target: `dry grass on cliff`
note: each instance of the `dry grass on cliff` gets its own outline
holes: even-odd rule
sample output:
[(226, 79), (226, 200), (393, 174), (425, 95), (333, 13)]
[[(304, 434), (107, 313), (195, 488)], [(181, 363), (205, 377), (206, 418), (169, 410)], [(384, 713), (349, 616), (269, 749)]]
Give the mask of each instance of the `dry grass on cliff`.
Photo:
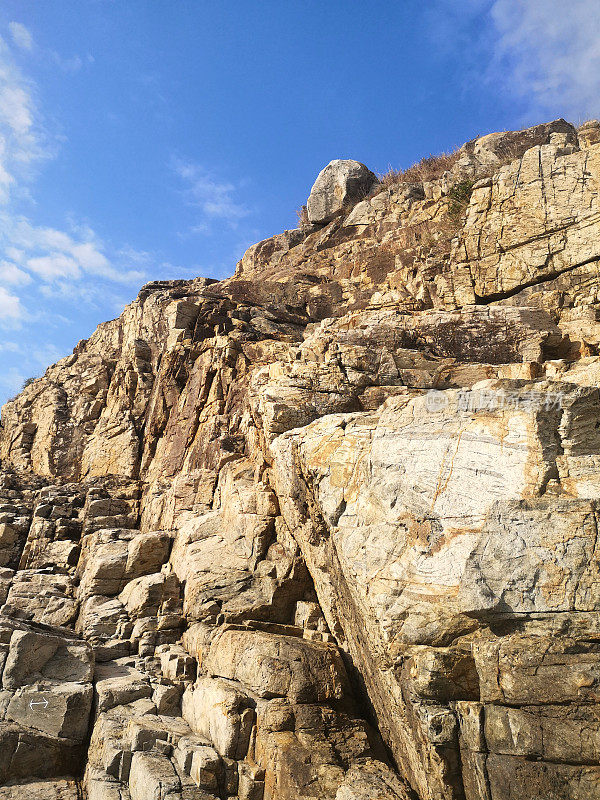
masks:
[(298, 220), (298, 227), (302, 227), (309, 224), (308, 213), (306, 203), (300, 207), (300, 208), (296, 209), (296, 213)]
[(425, 157), (415, 164), (404, 170), (399, 170), (391, 168), (385, 173), (378, 176), (380, 181), (378, 188), (395, 188), (401, 184), (414, 184), (432, 181), (440, 178), (453, 166), (460, 156), (459, 149), (453, 151)]

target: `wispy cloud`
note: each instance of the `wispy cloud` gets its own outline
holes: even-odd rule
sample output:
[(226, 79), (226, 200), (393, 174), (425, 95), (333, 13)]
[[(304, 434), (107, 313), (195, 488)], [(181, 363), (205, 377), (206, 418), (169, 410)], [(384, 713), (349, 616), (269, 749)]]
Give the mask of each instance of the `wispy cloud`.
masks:
[(14, 395), (20, 390), (27, 376), (19, 369), (15, 367), (12, 367), (0, 373), (0, 386), (7, 395)]
[[(470, 80), (483, 80), (506, 97), (512, 97), (526, 108), (526, 116), (534, 121), (544, 117), (566, 116), (576, 121), (600, 115), (600, 17), (597, 0), (544, 0), (464, 0), (459, 5), (452, 0), (438, 0), (429, 11), (438, 44), (442, 38), (440, 34), (444, 28), (444, 47), (454, 46), (464, 63), (471, 60)], [(471, 39), (467, 42), (464, 37), (468, 28)]]
[(24, 286), (29, 284), (33, 281), (31, 275), (17, 267), (14, 262), (6, 261), (0, 261), (0, 283), (13, 286)]
[(540, 110), (557, 113), (561, 110), (575, 118), (600, 114), (600, 17), (597, 0), (570, 0), (567, 9), (564, 0), (529, 0), (525, 3), (514, 0), (497, 0), (489, 11), (498, 35), (494, 67), (496, 72), (506, 71), (513, 89), (523, 95), (530, 93)]
[(0, 275), (4, 274), (13, 285), (24, 285), (31, 282), (31, 273), (46, 284), (66, 279), (76, 281), (88, 276), (95, 276), (118, 284), (135, 284), (145, 280), (146, 274), (134, 260), (133, 269), (127, 266), (133, 261), (130, 250), (115, 253), (112, 259), (107, 256), (104, 245), (87, 226), (80, 227), (75, 233), (35, 225), (25, 217), (0, 212), (0, 243), (7, 258), (0, 263)]
[(5, 352), (18, 353), (22, 352), (22, 348), (18, 343), (10, 341), (0, 342), (0, 352)]
[(32, 84), (27, 80), (12, 58), (6, 43), (0, 36), (0, 204), (7, 204), (15, 190), (19, 191), (22, 182), (31, 180), (31, 168), (34, 164), (54, 155), (56, 151), (56, 144), (40, 124), (41, 117), (34, 101)]
[(44, 161), (57, 157), (65, 141), (52, 133), (43, 111), (43, 97), (39, 88), (29, 76), (29, 68), (61, 70), (65, 75), (63, 80), (95, 60), (91, 55), (67, 57), (37, 44), (31, 32), (21, 23), (14, 21), (0, 35), (0, 402), (20, 389), (25, 378), (40, 373), (47, 364), (62, 357), (73, 346), (68, 332), (71, 325), (80, 332), (82, 320), (106, 317), (120, 312), (137, 287), (148, 279), (148, 272), (158, 260), (151, 254), (103, 240), (87, 222), (68, 217), (54, 225), (42, 224), (36, 206), (35, 177)]
[(9, 31), (13, 41), (17, 47), (27, 51), (32, 51), (33, 47), (33, 38), (31, 33), (26, 26), (19, 22), (13, 21), (8, 24)]
[(219, 180), (205, 168), (196, 163), (175, 158), (172, 163), (173, 170), (184, 183), (184, 194), (188, 204), (198, 209), (199, 215), (198, 223), (192, 228), (195, 233), (208, 230), (212, 221), (223, 221), (235, 229), (240, 221), (251, 213), (251, 209), (235, 198), (241, 186), (229, 182)]
[(25, 311), (18, 296), (14, 295), (5, 288), (0, 285), (0, 323), (5, 325), (8, 323), (14, 324), (20, 322), (25, 316)]
[(40, 316), (35, 309), (35, 296), (56, 297), (99, 306), (104, 298), (110, 303), (115, 294), (110, 287), (140, 285), (146, 278), (146, 271), (133, 256), (135, 251), (116, 248), (102, 241), (89, 225), (67, 220), (63, 229), (40, 225), (23, 213), (17, 213), (15, 200), (31, 197), (35, 175), (34, 165), (57, 155), (59, 142), (48, 131), (36, 99), (38, 95), (37, 86), (23, 73), (13, 54), (18, 51), (24, 56), (34, 53), (52, 61), (65, 71), (74, 71), (81, 60), (78, 56), (70, 64), (51, 51), (42, 51), (36, 47), (32, 34), (21, 22), (10, 22), (6, 39), (0, 35), (0, 323), (4, 330), (18, 328), (24, 319), (33, 320)]
[(90, 53), (83, 57), (77, 54), (70, 57), (66, 57), (61, 55), (55, 51), (51, 50), (47, 52), (49, 59), (64, 72), (67, 73), (75, 73), (82, 69), (86, 65), (94, 64), (95, 59)]
[(40, 48), (36, 46), (32, 33), (25, 25), (17, 21), (12, 21), (7, 25), (12, 43), (20, 50), (30, 53), (37, 53), (37, 55), (50, 62), (66, 73), (73, 73), (77, 72), (86, 64), (93, 64), (95, 60), (93, 56), (88, 53), (85, 57), (77, 54), (67, 57), (54, 50)]

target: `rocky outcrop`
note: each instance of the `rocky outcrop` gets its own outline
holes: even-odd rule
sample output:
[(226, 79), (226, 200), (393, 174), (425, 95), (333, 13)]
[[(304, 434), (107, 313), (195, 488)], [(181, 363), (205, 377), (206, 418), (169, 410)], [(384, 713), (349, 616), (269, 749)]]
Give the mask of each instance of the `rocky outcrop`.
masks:
[(599, 123), (575, 127), (561, 119), (523, 131), (491, 134), (469, 142), (452, 156), (379, 183), (359, 162), (333, 162), (319, 176), (308, 202), (310, 223), (252, 246), (226, 281), (157, 282), (144, 287), (135, 301), (3, 408), (0, 440), (0, 797), (108, 800), (292, 800), (318, 797), (333, 800), (515, 800), (600, 798), (598, 704), (600, 615), (598, 529), (600, 442)]
[(347, 207), (366, 196), (377, 181), (376, 176), (363, 164), (357, 161), (336, 159), (330, 162), (319, 174), (311, 190), (307, 203), (308, 222), (315, 224), (324, 224), (331, 221)]

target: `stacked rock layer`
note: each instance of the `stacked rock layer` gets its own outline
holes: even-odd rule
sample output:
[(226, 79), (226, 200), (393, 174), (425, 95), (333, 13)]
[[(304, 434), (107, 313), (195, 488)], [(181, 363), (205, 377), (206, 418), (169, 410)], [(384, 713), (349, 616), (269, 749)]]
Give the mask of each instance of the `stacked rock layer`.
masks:
[(575, 127), (561, 120), (524, 130), (473, 139), (443, 164), (429, 159), (417, 170), (381, 182), (358, 161), (333, 160), (316, 179), (303, 225), (250, 247), (229, 279), (148, 283), (134, 302), (3, 407), (0, 435), (0, 798), (19, 800), (291, 800), (316, 797), (326, 800), (595, 800), (600, 789), (600, 122)]

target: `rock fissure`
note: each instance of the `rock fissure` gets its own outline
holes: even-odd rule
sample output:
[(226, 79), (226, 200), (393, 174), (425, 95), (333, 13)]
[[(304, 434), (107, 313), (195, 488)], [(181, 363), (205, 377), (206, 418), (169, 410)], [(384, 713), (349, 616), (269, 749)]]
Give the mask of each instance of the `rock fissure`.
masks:
[[(484, 136), (465, 145), (442, 176), (414, 186), (383, 187), (359, 161), (334, 161), (321, 172), (310, 195), (307, 224), (250, 247), (230, 279), (149, 283), (116, 321), (106, 323), (3, 408), (0, 432), (0, 795), (26, 800), (33, 785), (62, 800), (291, 800), (318, 797), (340, 800), (525, 800), (530, 797), (600, 798), (600, 651), (600, 596), (597, 509), (600, 492), (600, 301), (598, 188), (600, 181), (600, 122), (576, 129), (559, 120), (524, 131)], [(470, 187), (464, 214), (450, 216), (455, 187)]]

